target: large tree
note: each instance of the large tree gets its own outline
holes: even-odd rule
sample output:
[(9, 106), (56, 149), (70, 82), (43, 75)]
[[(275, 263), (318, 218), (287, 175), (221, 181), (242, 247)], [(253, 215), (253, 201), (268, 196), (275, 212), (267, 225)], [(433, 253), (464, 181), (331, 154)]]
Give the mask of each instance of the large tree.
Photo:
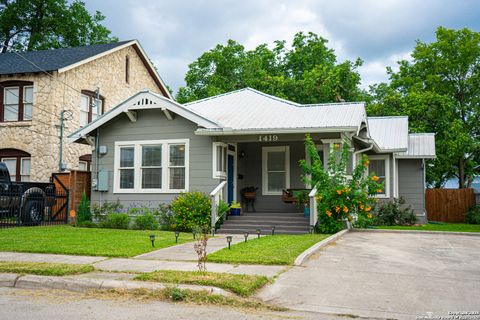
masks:
[(417, 42), (409, 61), (400, 61), (398, 73), (388, 69), (390, 83), (371, 87), (372, 97), (367, 110), (370, 115), (408, 115), (410, 120), (410, 130), (418, 132), (436, 132), (436, 143), (437, 159), (431, 163), (427, 172), (427, 181), (438, 188), (449, 178), (457, 177), (460, 188), (468, 187), (471, 183), (474, 175), (474, 168), (479, 162), (480, 150), (479, 127), (480, 113), (480, 33), (468, 29), (454, 30), (439, 27), (436, 32), (436, 41), (429, 43)]
[(334, 51), (327, 47), (327, 40), (313, 33), (305, 34), (301, 32), (295, 35), (291, 47), (287, 48), (285, 41), (275, 41), (272, 50), (265, 43), (252, 50), (247, 50), (240, 44), (230, 39), (225, 45), (219, 45), (203, 54), (191, 64), (185, 78), (186, 86), (179, 89), (177, 96), (178, 102), (187, 102), (247, 87), (251, 87), (261, 91), (301, 103), (316, 103), (358, 99), (363, 94), (359, 88), (360, 77), (356, 69), (363, 63), (360, 59), (338, 63)]
[(105, 18), (98, 10), (92, 15), (87, 10), (84, 3), (76, 0), (71, 3), (65, 0), (1, 0), (3, 5), (0, 11), (0, 38), (1, 52), (18, 51), (26, 51), (78, 46), (117, 41), (118, 39), (111, 36), (111, 32), (101, 24)]

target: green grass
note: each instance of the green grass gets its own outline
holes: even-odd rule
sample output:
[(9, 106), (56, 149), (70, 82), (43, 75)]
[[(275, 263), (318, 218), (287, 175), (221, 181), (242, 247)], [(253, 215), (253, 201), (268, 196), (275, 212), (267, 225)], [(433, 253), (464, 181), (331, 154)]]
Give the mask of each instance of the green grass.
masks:
[(375, 228), (384, 229), (407, 230), (415, 230), (436, 231), (440, 231), (461, 232), (480, 232), (480, 225), (469, 224), (461, 223), (444, 223), (440, 224), (434, 223), (429, 223), (424, 225), (404, 226), (380, 226)]
[(264, 276), (233, 274), (208, 272), (190, 271), (182, 271), (164, 270), (141, 274), (135, 278), (136, 280), (147, 281), (152, 281), (164, 283), (183, 284), (189, 284), (211, 286), (222, 288), (244, 297), (250, 296), (270, 281)]
[(311, 246), (329, 236), (322, 234), (306, 234), (304, 235), (283, 235), (267, 236), (245, 242), (242, 242), (231, 246), (231, 249), (226, 248), (208, 255), (208, 262), (231, 263), (262, 264), (271, 265), (290, 265), (294, 263), (296, 257)]
[[(0, 251), (26, 252), (81, 255), (101, 256), (112, 257), (131, 257), (154, 250), (175, 245), (175, 237), (173, 232), (161, 231), (122, 230), (110, 229), (88, 228), (79, 228), (62, 225), (64, 226), (26, 227), (0, 229)], [(181, 233), (178, 243), (183, 243), (194, 240), (191, 234)], [(152, 248), (149, 236), (152, 233), (156, 235), (155, 248)]]
[(76, 265), (72, 264), (52, 263), (26, 262), (0, 262), (0, 273), (14, 273), (29, 274), (51, 276), (61, 276), (79, 274), (91, 272), (95, 269), (90, 265)]

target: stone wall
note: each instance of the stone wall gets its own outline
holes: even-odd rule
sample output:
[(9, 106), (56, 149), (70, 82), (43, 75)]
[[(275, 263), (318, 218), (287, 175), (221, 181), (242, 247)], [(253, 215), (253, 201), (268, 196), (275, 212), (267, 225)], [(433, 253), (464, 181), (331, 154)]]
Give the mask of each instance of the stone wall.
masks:
[[(48, 181), (52, 172), (57, 172), (59, 164), (59, 137), (60, 115), (62, 109), (72, 110), (73, 117), (65, 122), (63, 162), (67, 164), (68, 169), (78, 169), (78, 158), (82, 155), (91, 153), (91, 147), (84, 145), (68, 143), (67, 136), (79, 128), (80, 104), (80, 90), (86, 90), (95, 91), (98, 87), (101, 95), (105, 97), (104, 110), (108, 110), (142, 89), (148, 89), (157, 93), (162, 93), (133, 47), (130, 46), (59, 74), (55, 72), (52, 77), (41, 73), (35, 75), (9, 76), (0, 76), (0, 82), (16, 80), (29, 81), (34, 82), (33, 121), (0, 123), (0, 149), (7, 148), (19, 149), (31, 154), (31, 180), (36, 181)], [(130, 64), (129, 83), (125, 81), (125, 59), (128, 54)]]

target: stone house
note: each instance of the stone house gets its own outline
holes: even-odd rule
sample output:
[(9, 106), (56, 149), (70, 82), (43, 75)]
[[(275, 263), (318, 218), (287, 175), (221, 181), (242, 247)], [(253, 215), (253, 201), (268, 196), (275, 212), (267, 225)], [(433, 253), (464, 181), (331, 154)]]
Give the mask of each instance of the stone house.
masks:
[[(64, 115), (64, 137), (93, 121), (103, 113), (141, 89), (147, 89), (171, 100), (170, 93), (139, 43), (135, 40), (71, 48), (28, 52), (0, 54), (0, 161), (6, 162), (13, 180), (48, 181), (52, 173), (60, 171), (60, 127), (62, 110)], [(90, 170), (92, 146), (63, 142), (62, 167), (68, 169)]]

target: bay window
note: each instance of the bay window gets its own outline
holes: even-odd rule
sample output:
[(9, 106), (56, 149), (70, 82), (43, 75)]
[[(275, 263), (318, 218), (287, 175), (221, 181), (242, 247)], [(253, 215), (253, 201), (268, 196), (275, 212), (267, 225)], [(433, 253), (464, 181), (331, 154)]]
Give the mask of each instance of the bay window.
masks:
[(376, 196), (382, 198), (388, 198), (390, 193), (389, 182), (389, 155), (374, 155), (369, 157), (369, 161), (368, 170), (369, 174), (373, 174), (379, 178), (377, 182), (383, 184), (383, 187), (376, 192)]
[(31, 82), (19, 81), (8, 81), (0, 83), (0, 122), (28, 121), (32, 120), (33, 106), (33, 85)]
[(125, 142), (115, 142), (115, 151), (114, 193), (172, 193), (183, 192), (188, 189), (188, 156), (189, 140), (160, 140)]

